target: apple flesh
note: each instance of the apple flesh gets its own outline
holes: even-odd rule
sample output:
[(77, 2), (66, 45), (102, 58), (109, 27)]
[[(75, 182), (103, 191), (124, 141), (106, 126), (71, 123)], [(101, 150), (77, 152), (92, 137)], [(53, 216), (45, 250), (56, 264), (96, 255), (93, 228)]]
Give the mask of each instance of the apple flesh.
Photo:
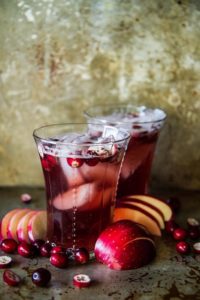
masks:
[(17, 232), (17, 228), (19, 223), (22, 217), (23, 218), (30, 210), (28, 209), (19, 209), (19, 210), (15, 212), (15, 213), (10, 220), (8, 226), (7, 230), (7, 234), (8, 238), (11, 238), (17, 241), (18, 241)]
[(160, 199), (147, 195), (132, 195), (124, 197), (118, 200), (120, 201), (118, 202), (129, 201), (145, 204), (150, 207), (156, 207), (154, 208), (160, 211), (160, 212), (163, 216), (165, 222), (169, 221), (172, 217), (173, 212), (172, 211), (171, 207), (166, 203)]
[(46, 240), (47, 228), (47, 212), (43, 210), (36, 212), (36, 214), (32, 216), (28, 223), (28, 236), (31, 242), (35, 242), (34, 241), (39, 239), (44, 240)]
[(137, 223), (141, 224), (146, 227), (149, 232), (153, 235), (157, 236), (161, 236), (161, 230), (159, 224), (155, 218), (150, 214), (142, 209), (136, 206), (131, 205), (127, 204), (125, 204), (121, 207), (119, 207), (115, 208), (114, 212), (113, 221), (116, 222), (122, 220), (130, 220)]
[(17, 229), (17, 236), (19, 241), (21, 242), (25, 242), (30, 243), (30, 240), (28, 234), (28, 224), (30, 220), (32, 217), (33, 216), (38, 212), (34, 211), (31, 211), (26, 214), (26, 215), (22, 217), (18, 224)]
[(127, 204), (133, 207), (133, 209), (141, 208), (144, 212), (145, 214), (146, 212), (154, 217), (157, 221), (161, 229), (164, 229), (165, 227), (164, 218), (163, 220), (163, 215), (157, 210), (153, 208), (148, 206), (145, 204), (129, 201), (124, 201), (119, 205), (122, 207)]
[(124, 270), (138, 268), (149, 263), (155, 256), (156, 252), (155, 245), (153, 240), (149, 234), (138, 224), (128, 220), (123, 220), (112, 224), (103, 231), (100, 235), (96, 242), (94, 250), (96, 259), (100, 262), (107, 265), (109, 268), (117, 270)]
[(14, 209), (12, 210), (5, 214), (6, 215), (2, 218), (1, 225), (1, 238), (4, 239), (8, 238), (7, 233), (8, 227), (8, 223), (9, 225), (10, 220), (14, 214), (18, 211), (20, 210), (18, 209)]

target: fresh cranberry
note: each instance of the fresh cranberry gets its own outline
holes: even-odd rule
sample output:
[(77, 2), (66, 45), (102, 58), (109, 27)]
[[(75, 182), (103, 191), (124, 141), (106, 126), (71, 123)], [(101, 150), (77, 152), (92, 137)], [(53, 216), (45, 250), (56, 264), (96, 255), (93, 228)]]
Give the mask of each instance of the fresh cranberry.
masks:
[(174, 230), (173, 235), (174, 239), (177, 240), (181, 241), (182, 240), (186, 239), (187, 235), (187, 231), (185, 229), (181, 228), (178, 228)]
[(35, 270), (32, 274), (32, 281), (35, 285), (40, 286), (46, 286), (49, 282), (51, 279), (51, 274), (47, 269), (43, 268), (39, 268)]
[(56, 254), (52, 254), (50, 258), (50, 263), (56, 267), (61, 268), (65, 268), (67, 266), (68, 260), (67, 255), (63, 253), (54, 253)]
[(165, 231), (170, 234), (171, 234), (175, 231), (174, 230), (178, 228), (178, 224), (173, 220), (169, 220), (171, 221), (167, 221), (165, 224)]
[(0, 249), (6, 253), (14, 253), (17, 249), (18, 244), (17, 243), (14, 239), (5, 239), (3, 241), (2, 239), (1, 245), (0, 247), (2, 248)]
[(190, 247), (188, 242), (184, 241), (181, 241), (176, 244), (176, 249), (178, 253), (183, 254), (188, 254), (190, 251)]
[(96, 166), (98, 164), (99, 160), (99, 158), (95, 157), (90, 157), (92, 158), (85, 159), (85, 163), (89, 166)]
[(66, 256), (67, 254), (68, 259), (73, 260), (74, 260), (74, 250), (72, 248), (68, 248), (66, 251)]
[(176, 214), (179, 212), (180, 208), (180, 200), (176, 197), (172, 197), (168, 198), (165, 202), (171, 207), (172, 211)]
[(64, 253), (65, 255), (66, 251), (63, 247), (59, 246), (56, 246), (52, 248), (51, 251), (51, 255), (54, 254), (60, 253)]
[(188, 218), (187, 221), (188, 227), (191, 228), (196, 227), (194, 228), (199, 228), (199, 224), (200, 225), (198, 220), (194, 218)]
[(48, 257), (49, 258), (51, 254), (51, 251), (52, 247), (50, 243), (47, 243), (43, 244), (40, 248), (40, 252), (41, 256), (46, 257)]
[(200, 236), (200, 231), (198, 227), (193, 227), (189, 228), (189, 237), (194, 240), (198, 239)]
[(82, 248), (80, 248), (76, 250), (75, 253), (75, 261), (82, 264), (87, 263), (89, 259), (89, 254), (87, 250), (88, 249)]
[(36, 239), (38, 240), (35, 240), (32, 244), (35, 250), (35, 254), (38, 255), (40, 255), (40, 249), (43, 244), (44, 246), (45, 241), (41, 239)]
[(70, 166), (73, 168), (78, 168), (82, 166), (84, 162), (84, 160), (80, 158), (76, 158), (68, 157), (67, 160), (67, 162), (69, 165)]
[(3, 278), (4, 282), (8, 284), (10, 286), (18, 286), (20, 284), (21, 280), (21, 278), (14, 272), (10, 270), (5, 270), (3, 274)]
[(43, 169), (47, 171), (51, 171), (52, 168), (55, 167), (55, 166), (57, 163), (56, 157), (48, 154), (45, 154), (43, 158), (41, 160), (42, 165)]
[(0, 256), (0, 269), (8, 267), (12, 264), (12, 260), (13, 261), (11, 257), (9, 256), (3, 255), (5, 256)]
[(200, 242), (195, 243), (193, 245), (193, 249), (196, 254), (200, 254)]
[(88, 275), (84, 274), (78, 274), (74, 276), (73, 279), (73, 285), (79, 288), (84, 288), (89, 287), (89, 286), (91, 283), (91, 279)]
[(35, 254), (34, 247), (32, 245), (25, 242), (21, 242), (18, 246), (18, 254), (24, 257), (29, 258), (34, 256)]

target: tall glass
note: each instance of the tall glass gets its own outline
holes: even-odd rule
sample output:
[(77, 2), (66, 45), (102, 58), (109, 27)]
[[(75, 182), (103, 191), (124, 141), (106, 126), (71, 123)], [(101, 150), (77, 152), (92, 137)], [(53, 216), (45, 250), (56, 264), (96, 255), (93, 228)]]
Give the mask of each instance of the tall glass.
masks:
[(104, 124), (115, 126), (118, 128), (126, 128), (130, 133), (131, 137), (122, 167), (117, 194), (117, 199), (127, 195), (140, 194), (144, 194), (148, 193), (148, 184), (156, 145), (160, 131), (166, 117), (165, 112), (160, 109), (151, 109), (144, 106), (139, 106), (137, 107), (132, 105), (120, 106), (113, 105), (111, 106), (106, 106), (102, 107), (100, 106), (92, 107), (85, 112), (86, 117), (92, 122), (100, 122)]
[(101, 231), (110, 223), (116, 194), (116, 190), (121, 163), (128, 144), (129, 134), (126, 130), (100, 124), (61, 124), (46, 126), (36, 129), (33, 134), (36, 142), (44, 175), (46, 192), (48, 224), (47, 237), (49, 241), (62, 246), (73, 249), (84, 247), (91, 251), (93, 250), (95, 242)]

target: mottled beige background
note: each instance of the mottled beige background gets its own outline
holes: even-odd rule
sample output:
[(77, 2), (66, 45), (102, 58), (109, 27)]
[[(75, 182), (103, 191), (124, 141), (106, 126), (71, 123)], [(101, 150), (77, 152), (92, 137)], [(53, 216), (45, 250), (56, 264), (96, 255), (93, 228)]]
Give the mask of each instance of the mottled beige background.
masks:
[(83, 109), (88, 105), (100, 103), (144, 103), (162, 108), (168, 112), (168, 121), (162, 133), (154, 165), (153, 178), (167, 185), (196, 189), (200, 189), (200, 49), (200, 0), (185, 1), (139, 0), (126, 1), (108, 0), (68, 0), (0, 0), (0, 185), (44, 185), (38, 158), (32, 136), (32, 132), (34, 128), (47, 123), (80, 120)]

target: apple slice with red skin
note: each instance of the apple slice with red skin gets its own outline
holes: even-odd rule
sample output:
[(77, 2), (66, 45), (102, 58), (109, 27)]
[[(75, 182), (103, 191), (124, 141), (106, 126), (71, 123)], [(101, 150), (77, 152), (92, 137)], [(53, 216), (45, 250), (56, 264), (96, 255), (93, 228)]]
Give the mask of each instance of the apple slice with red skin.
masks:
[(134, 222), (138, 223), (146, 227), (149, 232), (153, 235), (157, 236), (161, 236), (161, 232), (159, 224), (157, 220), (150, 214), (146, 211), (136, 206), (131, 205), (127, 204), (125, 204), (120, 207), (118, 207), (114, 209), (114, 213), (113, 220), (114, 222), (122, 220), (130, 220)]
[(109, 268), (117, 270), (124, 270), (129, 269), (138, 268), (150, 262), (154, 257), (156, 253), (155, 246), (154, 242), (148, 233), (141, 227), (138, 224), (128, 220), (122, 220), (108, 226), (100, 235), (96, 242), (94, 250), (96, 259), (100, 262), (107, 265)]
[(8, 226), (7, 230), (7, 234), (8, 238), (11, 238), (17, 241), (18, 241), (17, 232), (17, 227), (20, 221), (30, 210), (31, 209), (21, 209), (15, 213), (10, 220)]
[(41, 211), (37, 211), (35, 215), (32, 216), (28, 223), (28, 235), (31, 242), (35, 242), (34, 241), (39, 239), (44, 240), (46, 240), (47, 228), (47, 212), (44, 210), (39, 210)]
[(5, 214), (3, 218), (2, 217), (1, 226), (1, 238), (4, 239), (8, 238), (7, 233), (8, 225), (10, 221), (10, 220), (14, 214), (18, 211), (20, 210), (18, 209), (14, 209)]
[(17, 228), (17, 236), (19, 241), (21, 242), (26, 241), (24, 242), (30, 243), (30, 240), (28, 234), (28, 224), (30, 220), (37, 212), (38, 211), (32, 210), (30, 211), (24, 216), (22, 218), (19, 222)]
[(150, 207), (155, 207), (158, 209), (159, 209), (163, 216), (165, 222), (169, 221), (172, 217), (173, 213), (172, 210), (169, 205), (162, 200), (148, 195), (129, 195), (131, 196), (126, 196), (120, 199), (119, 198), (119, 202), (124, 201), (134, 201), (142, 203), (147, 205)]
[(123, 207), (124, 204), (132, 205), (134, 210), (136, 206), (140, 208), (146, 212), (150, 214), (156, 219), (159, 224), (160, 228), (163, 229), (165, 228), (165, 224), (164, 221), (163, 216), (158, 209), (154, 209), (153, 207), (150, 207), (145, 204), (136, 202), (128, 201), (123, 201), (120, 205), (120, 207)]

